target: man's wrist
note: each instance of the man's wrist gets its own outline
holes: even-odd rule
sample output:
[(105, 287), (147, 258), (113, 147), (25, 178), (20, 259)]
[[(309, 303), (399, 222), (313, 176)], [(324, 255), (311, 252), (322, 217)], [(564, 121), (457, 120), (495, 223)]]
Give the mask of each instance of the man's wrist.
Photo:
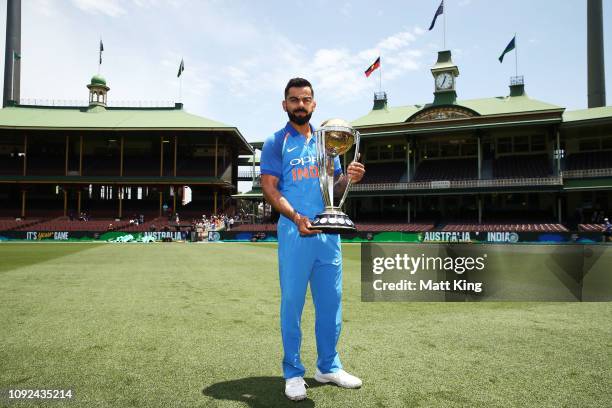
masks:
[(301, 216), (294, 208), (291, 219), (296, 225), (299, 224), (300, 218), (301, 220)]

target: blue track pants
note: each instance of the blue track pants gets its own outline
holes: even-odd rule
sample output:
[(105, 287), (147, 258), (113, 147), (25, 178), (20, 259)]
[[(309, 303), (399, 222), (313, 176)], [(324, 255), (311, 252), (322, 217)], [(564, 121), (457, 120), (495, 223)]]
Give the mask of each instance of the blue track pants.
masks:
[(282, 339), (284, 351), (283, 362), (283, 373), (285, 378), (304, 376), (305, 370), (300, 358), (301, 334), (301, 317), (309, 282), (315, 310), (315, 333), (318, 357), (317, 366), (322, 373), (334, 372), (342, 368), (336, 347), (341, 332), (342, 314), (341, 302), (342, 292), (342, 260), (339, 234), (318, 234), (310, 236), (300, 236), (296, 224), (281, 216), (278, 226), (278, 255), (281, 295), (281, 307), (280, 314)]

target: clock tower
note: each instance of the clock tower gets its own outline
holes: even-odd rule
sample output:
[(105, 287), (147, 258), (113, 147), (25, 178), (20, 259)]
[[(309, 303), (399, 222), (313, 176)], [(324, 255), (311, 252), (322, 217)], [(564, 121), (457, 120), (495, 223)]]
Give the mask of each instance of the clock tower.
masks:
[(456, 79), (459, 75), (458, 67), (452, 62), (451, 52), (450, 50), (438, 51), (438, 58), (436, 64), (430, 69), (434, 78), (435, 91), (434, 92), (434, 105), (438, 105), (455, 104), (457, 96), (455, 86), (456, 82)]

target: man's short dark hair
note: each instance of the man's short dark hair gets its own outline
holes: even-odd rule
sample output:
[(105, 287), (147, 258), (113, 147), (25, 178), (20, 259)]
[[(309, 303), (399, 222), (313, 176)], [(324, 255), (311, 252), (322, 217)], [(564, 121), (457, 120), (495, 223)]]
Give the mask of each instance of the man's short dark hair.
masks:
[(299, 88), (308, 87), (311, 89), (312, 96), (314, 96), (314, 91), (312, 86), (310, 82), (303, 78), (301, 78), (297, 77), (299, 78), (294, 78), (290, 79), (285, 88), (284, 94), (286, 99), (288, 95), (289, 89), (295, 87)]

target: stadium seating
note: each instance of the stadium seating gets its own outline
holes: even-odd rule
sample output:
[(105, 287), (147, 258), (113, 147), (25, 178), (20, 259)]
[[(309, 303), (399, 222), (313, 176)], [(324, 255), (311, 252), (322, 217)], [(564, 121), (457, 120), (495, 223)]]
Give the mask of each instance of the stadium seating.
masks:
[[(158, 217), (146, 222), (138, 225), (128, 223), (120, 229), (121, 231), (132, 232), (161, 231), (167, 229), (171, 231), (176, 231), (176, 225), (175, 221), (167, 219), (169, 217)], [(188, 229), (191, 225), (191, 223), (187, 221), (179, 222), (179, 226), (181, 230)]]
[[(177, 162), (177, 176), (189, 176), (210, 177), (214, 176), (214, 158), (206, 157), (200, 158), (183, 158)], [(221, 169), (218, 170), (221, 172)]]
[[(423, 224), (416, 223), (407, 224), (395, 223), (397, 224), (356, 224), (357, 231), (380, 232), (420, 232), (432, 230), (434, 225), (429, 223)], [(266, 232), (271, 232), (276, 231), (276, 224), (244, 224), (232, 227), (232, 231)]]
[(15, 218), (2, 218), (0, 221), (0, 231), (4, 231), (17, 230), (21, 228), (26, 228), (34, 225), (41, 221), (37, 219), (15, 220)]
[(569, 155), (566, 162), (566, 170), (584, 170), (589, 169), (612, 168), (612, 151), (602, 151), (598, 152), (588, 152), (574, 153)]
[[(164, 217), (153, 218), (140, 225), (130, 224), (129, 219), (125, 218), (118, 222), (113, 218), (106, 218), (90, 219), (89, 221), (71, 220), (67, 217), (62, 216), (50, 219), (16, 221), (13, 219), (0, 219), (0, 231), (16, 230), (17, 231), (28, 231), (32, 230), (41, 231), (90, 231), (103, 232), (108, 231), (109, 224), (113, 224), (113, 231), (139, 232), (152, 231), (162, 231), (166, 229), (172, 231), (176, 231), (176, 225), (174, 221)], [(181, 230), (185, 230), (191, 228), (191, 222), (186, 220), (180, 223)]]
[(160, 172), (159, 171), (159, 157), (152, 158), (127, 156), (124, 157), (123, 172), (124, 176), (141, 176), (158, 177)]
[(493, 232), (497, 231), (510, 232), (568, 232), (569, 230), (561, 224), (549, 223), (536, 224), (530, 223), (517, 223), (499, 224), (495, 223), (487, 224), (458, 224), (450, 223), (443, 226), (441, 230), (443, 231), (456, 232), (470, 231), (483, 232)]
[(120, 171), (120, 160), (119, 156), (115, 155), (108, 157), (100, 157), (88, 155), (83, 156), (83, 174), (87, 176), (110, 176), (114, 175), (118, 176)]
[(405, 163), (397, 162), (392, 162), (388, 163), (370, 163), (366, 164), (367, 170), (361, 183), (365, 184), (390, 183), (405, 182), (407, 181), (407, 171)]
[(422, 161), (417, 167), (416, 172), (413, 181), (457, 180), (476, 179), (478, 176), (478, 168), (477, 159), (452, 159), (426, 160)]
[(432, 230), (434, 227), (434, 225), (429, 223), (401, 223), (389, 224), (357, 223), (356, 227), (358, 231), (379, 232), (422, 232)]
[(605, 228), (605, 224), (579, 224), (578, 226), (578, 230), (580, 231), (591, 232), (603, 232)]
[(230, 231), (249, 232), (272, 232), (276, 231), (277, 224), (243, 224), (239, 225), (235, 225)]
[(546, 177), (552, 174), (549, 162), (548, 156), (544, 155), (519, 155), (515, 156), (503, 156), (496, 159), (493, 164), (493, 174), (495, 178), (533, 178)]
[[(38, 231), (107, 231), (110, 223), (114, 225), (116, 231), (123, 228), (129, 222), (125, 221), (116, 221), (113, 219), (99, 219), (87, 221), (83, 221), (75, 220), (71, 221), (66, 217), (58, 217), (53, 219), (41, 222), (35, 225), (35, 230)], [(29, 230), (32, 228), (25, 226), (15, 229), (21, 231)]]
[(5, 175), (23, 175), (23, 160), (21, 157), (17, 158), (13, 158), (9, 156), (0, 156), (0, 174)]

